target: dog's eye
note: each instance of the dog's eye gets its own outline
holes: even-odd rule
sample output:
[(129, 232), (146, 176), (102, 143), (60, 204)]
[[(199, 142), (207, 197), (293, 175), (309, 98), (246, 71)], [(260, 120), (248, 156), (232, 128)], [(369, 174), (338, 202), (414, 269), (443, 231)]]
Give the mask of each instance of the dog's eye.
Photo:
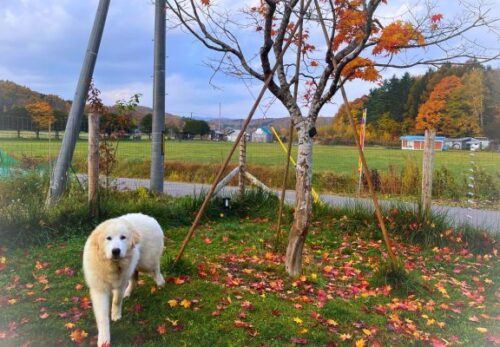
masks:
[(121, 236), (120, 238), (121, 240), (125, 240), (127, 238), (125, 236)]
[(112, 240), (113, 239), (109, 236), (105, 238), (108, 240)]

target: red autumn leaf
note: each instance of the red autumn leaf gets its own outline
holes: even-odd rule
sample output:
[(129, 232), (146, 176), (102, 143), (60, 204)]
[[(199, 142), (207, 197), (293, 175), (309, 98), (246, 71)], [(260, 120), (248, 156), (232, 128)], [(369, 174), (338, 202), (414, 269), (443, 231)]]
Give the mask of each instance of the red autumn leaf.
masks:
[(431, 22), (433, 23), (437, 23), (441, 21), (443, 17), (443, 15), (441, 14), (435, 14), (431, 16)]
[(436, 337), (432, 337), (430, 341), (432, 347), (446, 347), (446, 344), (440, 339)]
[(249, 311), (255, 310), (254, 309), (254, 307), (251, 302), (250, 302), (246, 300), (242, 302), (241, 307)]
[(492, 335), (493, 334), (490, 334), (486, 335), (486, 337), (489, 342), (491, 342), (496, 345), (500, 345), (500, 336)]
[(70, 334), (70, 338), (72, 342), (73, 341), (78, 344), (82, 344), (87, 336), (88, 336), (88, 333), (81, 329), (76, 329)]
[(210, 0), (200, 0), (203, 5), (208, 6), (210, 5)]
[(212, 240), (210, 238), (206, 237), (204, 240), (204, 243), (207, 244), (207, 245), (212, 243)]
[(249, 323), (248, 322), (244, 322), (240, 320), (235, 320), (234, 322), (234, 326), (238, 328), (244, 328), (246, 329), (254, 327)]
[(167, 329), (165, 325), (166, 324), (160, 324), (162, 325), (158, 325), (156, 331), (157, 329), (158, 334), (163, 335), (167, 333)]
[(297, 345), (304, 345), (308, 344), (308, 340), (304, 338), (291, 337), (291, 342)]
[(310, 63), (310, 66), (315, 67), (319, 66), (319, 65), (318, 61), (314, 60), (313, 59)]
[(42, 313), (44, 314), (39, 315), (40, 319), (47, 319), (49, 316), (50, 315), (46, 312)]

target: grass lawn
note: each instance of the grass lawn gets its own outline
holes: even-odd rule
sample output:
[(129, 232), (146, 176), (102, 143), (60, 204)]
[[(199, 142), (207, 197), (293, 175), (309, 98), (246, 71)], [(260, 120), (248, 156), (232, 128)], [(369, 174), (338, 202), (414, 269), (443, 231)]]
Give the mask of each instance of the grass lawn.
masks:
[[(218, 164), (222, 163), (230, 149), (231, 144), (226, 142), (196, 141), (166, 141), (165, 156), (167, 161), (181, 161), (200, 164)], [(490, 174), (497, 174), (500, 170), (500, 153), (488, 152), (476, 152), (472, 158), (468, 151), (447, 151), (436, 153), (435, 164), (436, 169), (444, 166), (457, 176), (465, 175), (470, 167), (471, 160)], [(316, 145), (314, 149), (313, 170), (318, 173), (330, 171), (339, 174), (353, 174), (357, 169), (358, 157), (356, 148), (347, 146), (336, 146)], [(416, 162), (418, 167), (422, 166), (422, 151), (404, 151), (397, 149), (387, 149), (379, 147), (367, 147), (366, 152), (367, 159), (371, 169), (387, 170), (391, 165), (398, 169), (404, 167), (407, 161)], [(49, 153), (53, 159), (57, 156), (60, 146), (60, 141), (51, 141), (50, 150), (48, 140), (20, 139), (0, 139), (0, 149), (12, 156), (19, 158), (24, 154), (29, 157), (49, 158)], [(248, 163), (267, 167), (273, 166), (283, 167), (285, 156), (278, 144), (263, 144), (249, 143), (247, 151)], [(117, 153), (119, 159), (128, 159), (139, 161), (150, 158), (150, 141), (123, 141), (119, 143)], [(87, 155), (87, 142), (82, 140), (77, 143), (74, 159), (85, 162)], [(237, 156), (235, 155), (232, 162), (237, 163)], [(296, 145), (292, 155), (296, 156)]]
[[(356, 220), (328, 218), (315, 222), (310, 231), (305, 251), (305, 275), (294, 281), (285, 276), (282, 254), (273, 253), (271, 223), (266, 219), (235, 219), (222, 216), (216, 221), (204, 223), (188, 247), (179, 274), (172, 270), (166, 275), (167, 285), (157, 289), (149, 277), (142, 275), (140, 285), (125, 303), (122, 320), (111, 325), (113, 346), (143, 345), (148, 346), (288, 346), (299, 345), (322, 346), (362, 346), (445, 345), (480, 346), (500, 344), (499, 265), (497, 254), (473, 255), (464, 249), (437, 248), (429, 249), (397, 241), (397, 253), (422, 285), (408, 288), (391, 288), (373, 277), (385, 248), (374, 236), (375, 230)], [(0, 346), (60, 346), (95, 343), (96, 327), (81, 269), (81, 259), (84, 237), (76, 236), (69, 240), (20, 250), (0, 248)], [(166, 249), (163, 259), (164, 273), (169, 267), (168, 259), (174, 256), (188, 227), (166, 228)], [(353, 222), (362, 227), (352, 228)]]

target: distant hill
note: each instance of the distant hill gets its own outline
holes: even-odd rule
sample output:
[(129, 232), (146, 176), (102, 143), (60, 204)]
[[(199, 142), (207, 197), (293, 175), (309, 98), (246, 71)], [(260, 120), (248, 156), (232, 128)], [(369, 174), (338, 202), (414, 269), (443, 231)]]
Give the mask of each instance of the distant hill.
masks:
[(0, 111), (5, 112), (16, 107), (23, 107), (35, 101), (46, 101), (55, 109), (61, 111), (68, 111), (71, 104), (70, 101), (65, 100), (56, 95), (40, 93), (32, 90), (28, 87), (22, 86), (11, 81), (4, 80), (0, 80)]
[[(10, 110), (17, 108), (23, 108), (28, 104), (34, 101), (46, 101), (55, 109), (68, 113), (71, 106), (71, 101), (63, 99), (56, 95), (45, 94), (34, 91), (27, 87), (19, 85), (12, 81), (0, 80), (0, 112), (9, 113)], [(264, 126), (274, 126), (278, 131), (289, 128), (289, 117), (282, 117), (280, 118), (269, 118), (263, 119), (261, 118), (252, 120), (249, 127), (252, 130)], [(165, 122), (167, 128), (182, 129), (184, 122), (182, 117), (167, 112)], [(149, 113), (153, 113), (153, 108), (144, 106), (138, 106), (134, 112), (132, 112), (132, 117), (136, 124), (140, 124), (140, 122), (145, 115)], [(220, 122), (221, 129), (231, 128), (234, 129), (240, 129), (244, 121), (243, 119), (236, 119), (222, 118)], [(317, 128), (331, 124), (333, 117), (320, 117), (317, 121)], [(212, 129), (219, 129), (219, 120), (215, 118), (196, 118), (206, 120)]]
[[(261, 127), (268, 127), (272, 126), (277, 130), (289, 128), (289, 117), (282, 117), (280, 118), (253, 119), (250, 123), (249, 128), (254, 129)], [(221, 119), (211, 119), (208, 121), (211, 128), (214, 129), (219, 129), (219, 122), (220, 124), (220, 128), (223, 129), (228, 128), (239, 129), (243, 126), (244, 119), (233, 119), (223, 118)], [(318, 117), (316, 127), (323, 127), (327, 125), (331, 124), (333, 117)]]

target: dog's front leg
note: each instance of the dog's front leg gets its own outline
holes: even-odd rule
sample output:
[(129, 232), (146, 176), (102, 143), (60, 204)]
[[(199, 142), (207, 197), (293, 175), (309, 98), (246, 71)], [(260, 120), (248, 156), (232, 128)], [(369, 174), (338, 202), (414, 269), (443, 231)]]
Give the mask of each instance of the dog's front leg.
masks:
[(113, 295), (111, 313), (111, 317), (112, 321), (116, 321), (122, 318), (122, 313), (123, 292), (123, 288), (119, 287), (112, 290)]
[(98, 346), (102, 346), (111, 343), (110, 334), (109, 310), (110, 298), (109, 292), (96, 291), (91, 289), (90, 292), (95, 317), (98, 331)]

